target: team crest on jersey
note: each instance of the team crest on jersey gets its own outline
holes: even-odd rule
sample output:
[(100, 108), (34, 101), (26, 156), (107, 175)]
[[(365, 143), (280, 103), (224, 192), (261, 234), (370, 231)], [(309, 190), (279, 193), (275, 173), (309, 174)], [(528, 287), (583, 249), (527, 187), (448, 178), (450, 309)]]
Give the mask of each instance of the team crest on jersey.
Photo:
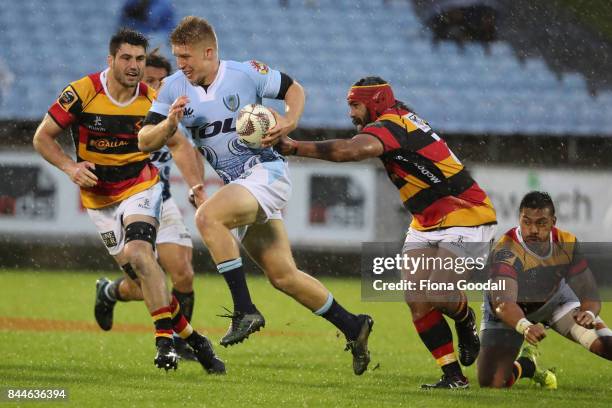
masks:
[(258, 72), (263, 75), (267, 74), (269, 71), (269, 67), (265, 64), (259, 61), (255, 60), (250, 60), (250, 65)]
[(64, 110), (68, 111), (70, 108), (75, 102), (77, 98), (76, 97), (74, 92), (70, 89), (66, 89), (60, 96), (58, 99), (58, 101), (60, 105)]
[(223, 102), (226, 108), (231, 111), (233, 112), (237, 111), (237, 110), (240, 105), (240, 98), (238, 94), (234, 94), (232, 95), (228, 95), (223, 98)]
[(515, 256), (513, 252), (507, 249), (500, 249), (495, 255), (494, 261), (497, 262), (503, 262), (508, 260), (514, 257)]

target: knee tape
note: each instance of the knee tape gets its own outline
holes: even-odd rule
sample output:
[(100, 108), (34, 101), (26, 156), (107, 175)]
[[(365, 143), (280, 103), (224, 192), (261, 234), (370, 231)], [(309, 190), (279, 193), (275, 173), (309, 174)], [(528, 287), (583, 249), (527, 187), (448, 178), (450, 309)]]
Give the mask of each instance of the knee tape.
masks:
[(155, 249), (155, 245), (157, 230), (154, 226), (146, 222), (138, 221), (140, 222), (134, 222), (126, 226), (125, 242), (127, 243), (131, 241), (136, 240), (144, 241), (149, 242)]
[(575, 323), (570, 330), (570, 333), (573, 339), (575, 340), (588, 350), (589, 350), (593, 342), (599, 337), (597, 333), (594, 329), (587, 329)]

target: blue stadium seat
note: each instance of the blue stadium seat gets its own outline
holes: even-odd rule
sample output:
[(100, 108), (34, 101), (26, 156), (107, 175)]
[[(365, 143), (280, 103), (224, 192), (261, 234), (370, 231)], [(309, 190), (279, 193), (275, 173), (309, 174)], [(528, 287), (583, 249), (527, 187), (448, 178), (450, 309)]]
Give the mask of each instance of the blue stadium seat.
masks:
[[(318, 6), (310, 7), (302, 0), (292, 0), (289, 9), (280, 8), (277, 0), (259, 0), (256, 7), (238, 7), (238, 0), (209, 0), (205, 2), (174, 0), (178, 19), (189, 14), (203, 15), (215, 25), (220, 38), (222, 58), (241, 60), (257, 58), (296, 77), (307, 87), (309, 98), (304, 125), (348, 127), (344, 99), (347, 87), (358, 78), (368, 75), (380, 75), (392, 83), (399, 98), (404, 99), (425, 117), (452, 131), (512, 133), (523, 132), (558, 134), (600, 132), (611, 132), (612, 93), (607, 92), (593, 98), (588, 94), (585, 78), (575, 73), (567, 73), (559, 80), (540, 58), (529, 58), (521, 64), (508, 43), (493, 42), (488, 53), (480, 44), (467, 44), (461, 49), (451, 42), (432, 43), (430, 32), (417, 17), (410, 2), (396, 0), (382, 7), (379, 1), (357, 0), (317, 1)], [(53, 79), (43, 86), (30, 81), (20, 82), (20, 91), (10, 93), (24, 109), (2, 108), (0, 117), (38, 117), (66, 83), (81, 76), (104, 68), (108, 36), (115, 30), (119, 12), (124, 0), (106, 0), (103, 8), (94, 0), (56, 0), (42, 4), (39, 0), (22, 0), (3, 4), (0, 19), (4, 40), (0, 55), (16, 76), (32, 75), (32, 67), (37, 67), (35, 75)], [(356, 27), (377, 27), (368, 35), (355, 38)], [(24, 46), (39, 52), (21, 55)]]

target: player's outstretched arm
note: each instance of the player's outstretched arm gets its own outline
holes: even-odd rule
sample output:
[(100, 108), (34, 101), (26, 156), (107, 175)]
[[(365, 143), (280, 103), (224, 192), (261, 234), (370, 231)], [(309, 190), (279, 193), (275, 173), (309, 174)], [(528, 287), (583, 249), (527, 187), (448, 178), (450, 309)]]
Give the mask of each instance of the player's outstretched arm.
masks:
[(173, 159), (174, 159), (183, 177), (190, 188), (196, 185), (204, 183), (204, 166), (202, 162), (202, 157), (194, 148), (184, 135), (178, 130), (169, 140), (167, 144), (171, 151)]
[(165, 119), (154, 125), (150, 124), (145, 125), (138, 133), (138, 144), (139, 150), (148, 153), (158, 150), (166, 144), (170, 138), (174, 135), (183, 116), (183, 111), (189, 100), (186, 96), (181, 96), (174, 101), (169, 110), (168, 115)]
[(94, 187), (97, 183), (97, 176), (91, 171), (95, 169), (95, 164), (85, 161), (77, 163), (63, 151), (57, 140), (63, 129), (47, 114), (36, 130), (33, 140), (33, 145), (36, 151), (47, 161), (68, 175), (73, 182), (81, 187)]
[[(526, 317), (523, 311), (517, 303), (518, 289), (517, 281), (511, 278), (502, 277), (498, 277), (496, 282), (500, 283), (499, 287), (505, 287), (505, 291), (490, 291), (489, 294), (491, 301), (491, 305), (495, 314), (498, 318), (524, 336), (525, 340), (534, 345), (546, 337), (546, 333), (542, 325), (530, 322)], [(502, 286), (500, 281), (504, 281)]]
[(293, 155), (318, 159), (336, 162), (341, 162), (360, 161), (365, 159), (377, 157), (383, 154), (384, 150), (383, 146), (379, 139), (369, 134), (359, 134), (350, 139), (337, 139), (317, 142), (313, 141), (298, 141), (285, 137), (281, 139), (276, 148), (284, 155)]

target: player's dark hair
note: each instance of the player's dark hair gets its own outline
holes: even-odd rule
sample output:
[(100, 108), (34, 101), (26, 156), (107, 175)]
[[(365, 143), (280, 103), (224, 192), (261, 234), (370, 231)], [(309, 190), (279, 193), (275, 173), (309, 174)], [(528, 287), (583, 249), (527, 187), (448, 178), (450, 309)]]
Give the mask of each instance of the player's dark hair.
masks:
[(109, 51), (110, 55), (115, 56), (122, 44), (126, 43), (135, 46), (142, 46), (146, 52), (149, 45), (148, 40), (145, 35), (137, 31), (130, 29), (126, 28), (122, 28), (114, 34), (111, 38), (109, 45)]
[(168, 75), (172, 73), (172, 68), (171, 64), (169, 60), (163, 56), (159, 54), (159, 48), (155, 48), (154, 50), (147, 55), (146, 62), (146, 66), (165, 69)]
[(524, 196), (520, 204), (519, 209), (519, 214), (524, 208), (535, 209), (540, 209), (549, 208), (551, 215), (555, 216), (555, 209), (553, 201), (549, 194), (547, 192), (535, 191), (531, 191)]
[[(352, 85), (355, 86), (359, 86), (380, 85), (387, 84), (388, 82), (378, 76), (369, 76), (360, 79)], [(413, 109), (409, 107), (402, 101), (396, 99), (395, 104), (393, 108), (405, 110), (415, 113)]]

